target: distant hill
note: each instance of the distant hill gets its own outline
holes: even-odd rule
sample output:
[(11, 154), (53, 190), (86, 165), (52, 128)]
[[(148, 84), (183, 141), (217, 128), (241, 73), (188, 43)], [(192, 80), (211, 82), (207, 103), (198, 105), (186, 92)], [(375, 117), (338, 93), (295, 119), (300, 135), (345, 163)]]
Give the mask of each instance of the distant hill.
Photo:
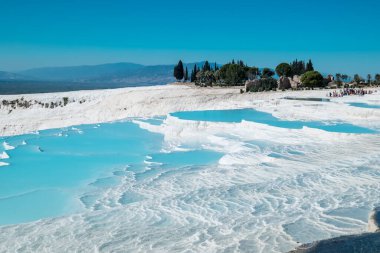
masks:
[[(52, 67), (31, 69), (19, 72), (18, 74), (31, 77), (35, 80), (54, 81), (64, 81), (84, 83), (91, 83), (126, 84), (131, 85), (164, 84), (174, 81), (173, 72), (174, 65), (158, 65), (148, 66), (132, 63), (113, 63), (109, 64), (76, 66), (68, 67)], [(200, 62), (201, 63), (193, 63), (185, 65), (189, 70), (189, 76), (194, 64), (201, 66), (204, 63)]]
[[(61, 67), (54, 67), (38, 68), (21, 71), (16, 73), (0, 72), (0, 94), (40, 93), (45, 92), (67, 91), (76, 90), (101, 89), (137, 86), (158, 85), (163, 85), (175, 81), (173, 74), (174, 65), (158, 65), (148, 66), (132, 63), (112, 63), (110, 64), (92, 65)], [(204, 62), (185, 64), (189, 72), (189, 76), (195, 64), (199, 67), (203, 66)]]
[(0, 80), (24, 80), (29, 78), (20, 74), (13, 73), (4, 71), (0, 71)]
[(128, 75), (139, 69), (144, 68), (144, 66), (142, 65), (130, 63), (111, 63), (113, 64), (91, 65), (78, 66), (60, 67), (51, 67), (31, 69), (19, 72), (17, 73), (24, 75), (32, 77), (36, 79), (52, 81), (74, 81), (81, 82), (85, 80), (97, 79), (106, 76), (112, 77), (122, 75)]
[(16, 80), (10, 80), (6, 81), (4, 80), (0, 80), (0, 95), (23, 94), (39, 93), (60, 92), (82, 90), (107, 89), (121, 88), (128, 87), (142, 86), (153, 85), (151, 84), (144, 84), (142, 83), (138, 85), (134, 84), (128, 85), (130, 84), (120, 83), (109, 84), (103, 83), (84, 83), (64, 81), (50, 81)]

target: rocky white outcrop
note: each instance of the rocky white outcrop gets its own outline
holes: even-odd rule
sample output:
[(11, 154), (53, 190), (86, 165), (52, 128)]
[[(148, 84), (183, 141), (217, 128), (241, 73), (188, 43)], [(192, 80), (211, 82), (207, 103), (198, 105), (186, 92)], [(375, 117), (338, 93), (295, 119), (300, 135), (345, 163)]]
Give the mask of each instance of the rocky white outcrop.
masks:
[(290, 78), (291, 87), (292, 89), (296, 89), (299, 88), (299, 87), (302, 83), (300, 77), (301, 76), (296, 75), (295, 74), (291, 80)]
[(260, 83), (258, 79), (254, 79), (256, 80), (247, 80), (245, 83), (245, 90), (246, 92), (250, 91), (251, 88), (256, 86), (260, 84), (258, 83)]

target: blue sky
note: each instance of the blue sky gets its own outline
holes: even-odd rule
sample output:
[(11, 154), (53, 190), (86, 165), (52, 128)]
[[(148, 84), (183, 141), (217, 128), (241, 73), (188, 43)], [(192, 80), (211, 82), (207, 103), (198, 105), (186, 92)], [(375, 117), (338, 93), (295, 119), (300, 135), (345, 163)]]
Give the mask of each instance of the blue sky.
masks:
[(168, 0), (164, 1), (122, 0), (0, 0), (0, 70), (13, 71), (32, 67), (77, 65), (127, 61), (145, 64), (164, 64), (175, 63), (180, 58), (187, 62), (199, 61), (206, 59), (223, 63), (233, 58), (240, 58), (252, 65), (263, 67), (274, 67), (278, 62), (312, 58), (317, 68), (323, 72), (344, 72), (350, 74), (357, 72), (363, 74), (380, 72), (380, 1), (376, 0), (274, 0), (270, 1), (242, 0), (204, 0), (180, 1)]

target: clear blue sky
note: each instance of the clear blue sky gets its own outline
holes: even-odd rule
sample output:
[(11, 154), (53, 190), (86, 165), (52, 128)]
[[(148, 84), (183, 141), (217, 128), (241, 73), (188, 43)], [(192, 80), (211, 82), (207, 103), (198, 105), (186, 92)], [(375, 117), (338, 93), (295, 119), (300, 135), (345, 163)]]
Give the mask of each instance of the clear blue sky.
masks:
[(0, 0), (0, 70), (13, 71), (32, 67), (76, 65), (126, 61), (147, 64), (164, 64), (173, 63), (182, 58), (186, 63), (206, 59), (223, 63), (233, 58), (240, 58), (252, 65), (274, 67), (278, 62), (312, 58), (317, 68), (323, 72), (344, 72), (350, 74), (357, 72), (362, 74), (380, 72), (380, 0), (274, 0), (270, 1), (258, 0), (195, 0), (189, 1), (157, 0)]

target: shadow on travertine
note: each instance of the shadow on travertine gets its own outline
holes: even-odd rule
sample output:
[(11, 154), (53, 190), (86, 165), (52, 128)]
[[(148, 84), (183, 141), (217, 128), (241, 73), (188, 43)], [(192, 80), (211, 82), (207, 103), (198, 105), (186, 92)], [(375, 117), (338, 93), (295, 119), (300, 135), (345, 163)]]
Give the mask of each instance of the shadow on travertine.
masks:
[(303, 245), (294, 250), (288, 253), (380, 253), (380, 207), (376, 207), (371, 214), (369, 219), (368, 226), (369, 233), (365, 233), (357, 235), (343, 236), (339, 237), (315, 242)]

